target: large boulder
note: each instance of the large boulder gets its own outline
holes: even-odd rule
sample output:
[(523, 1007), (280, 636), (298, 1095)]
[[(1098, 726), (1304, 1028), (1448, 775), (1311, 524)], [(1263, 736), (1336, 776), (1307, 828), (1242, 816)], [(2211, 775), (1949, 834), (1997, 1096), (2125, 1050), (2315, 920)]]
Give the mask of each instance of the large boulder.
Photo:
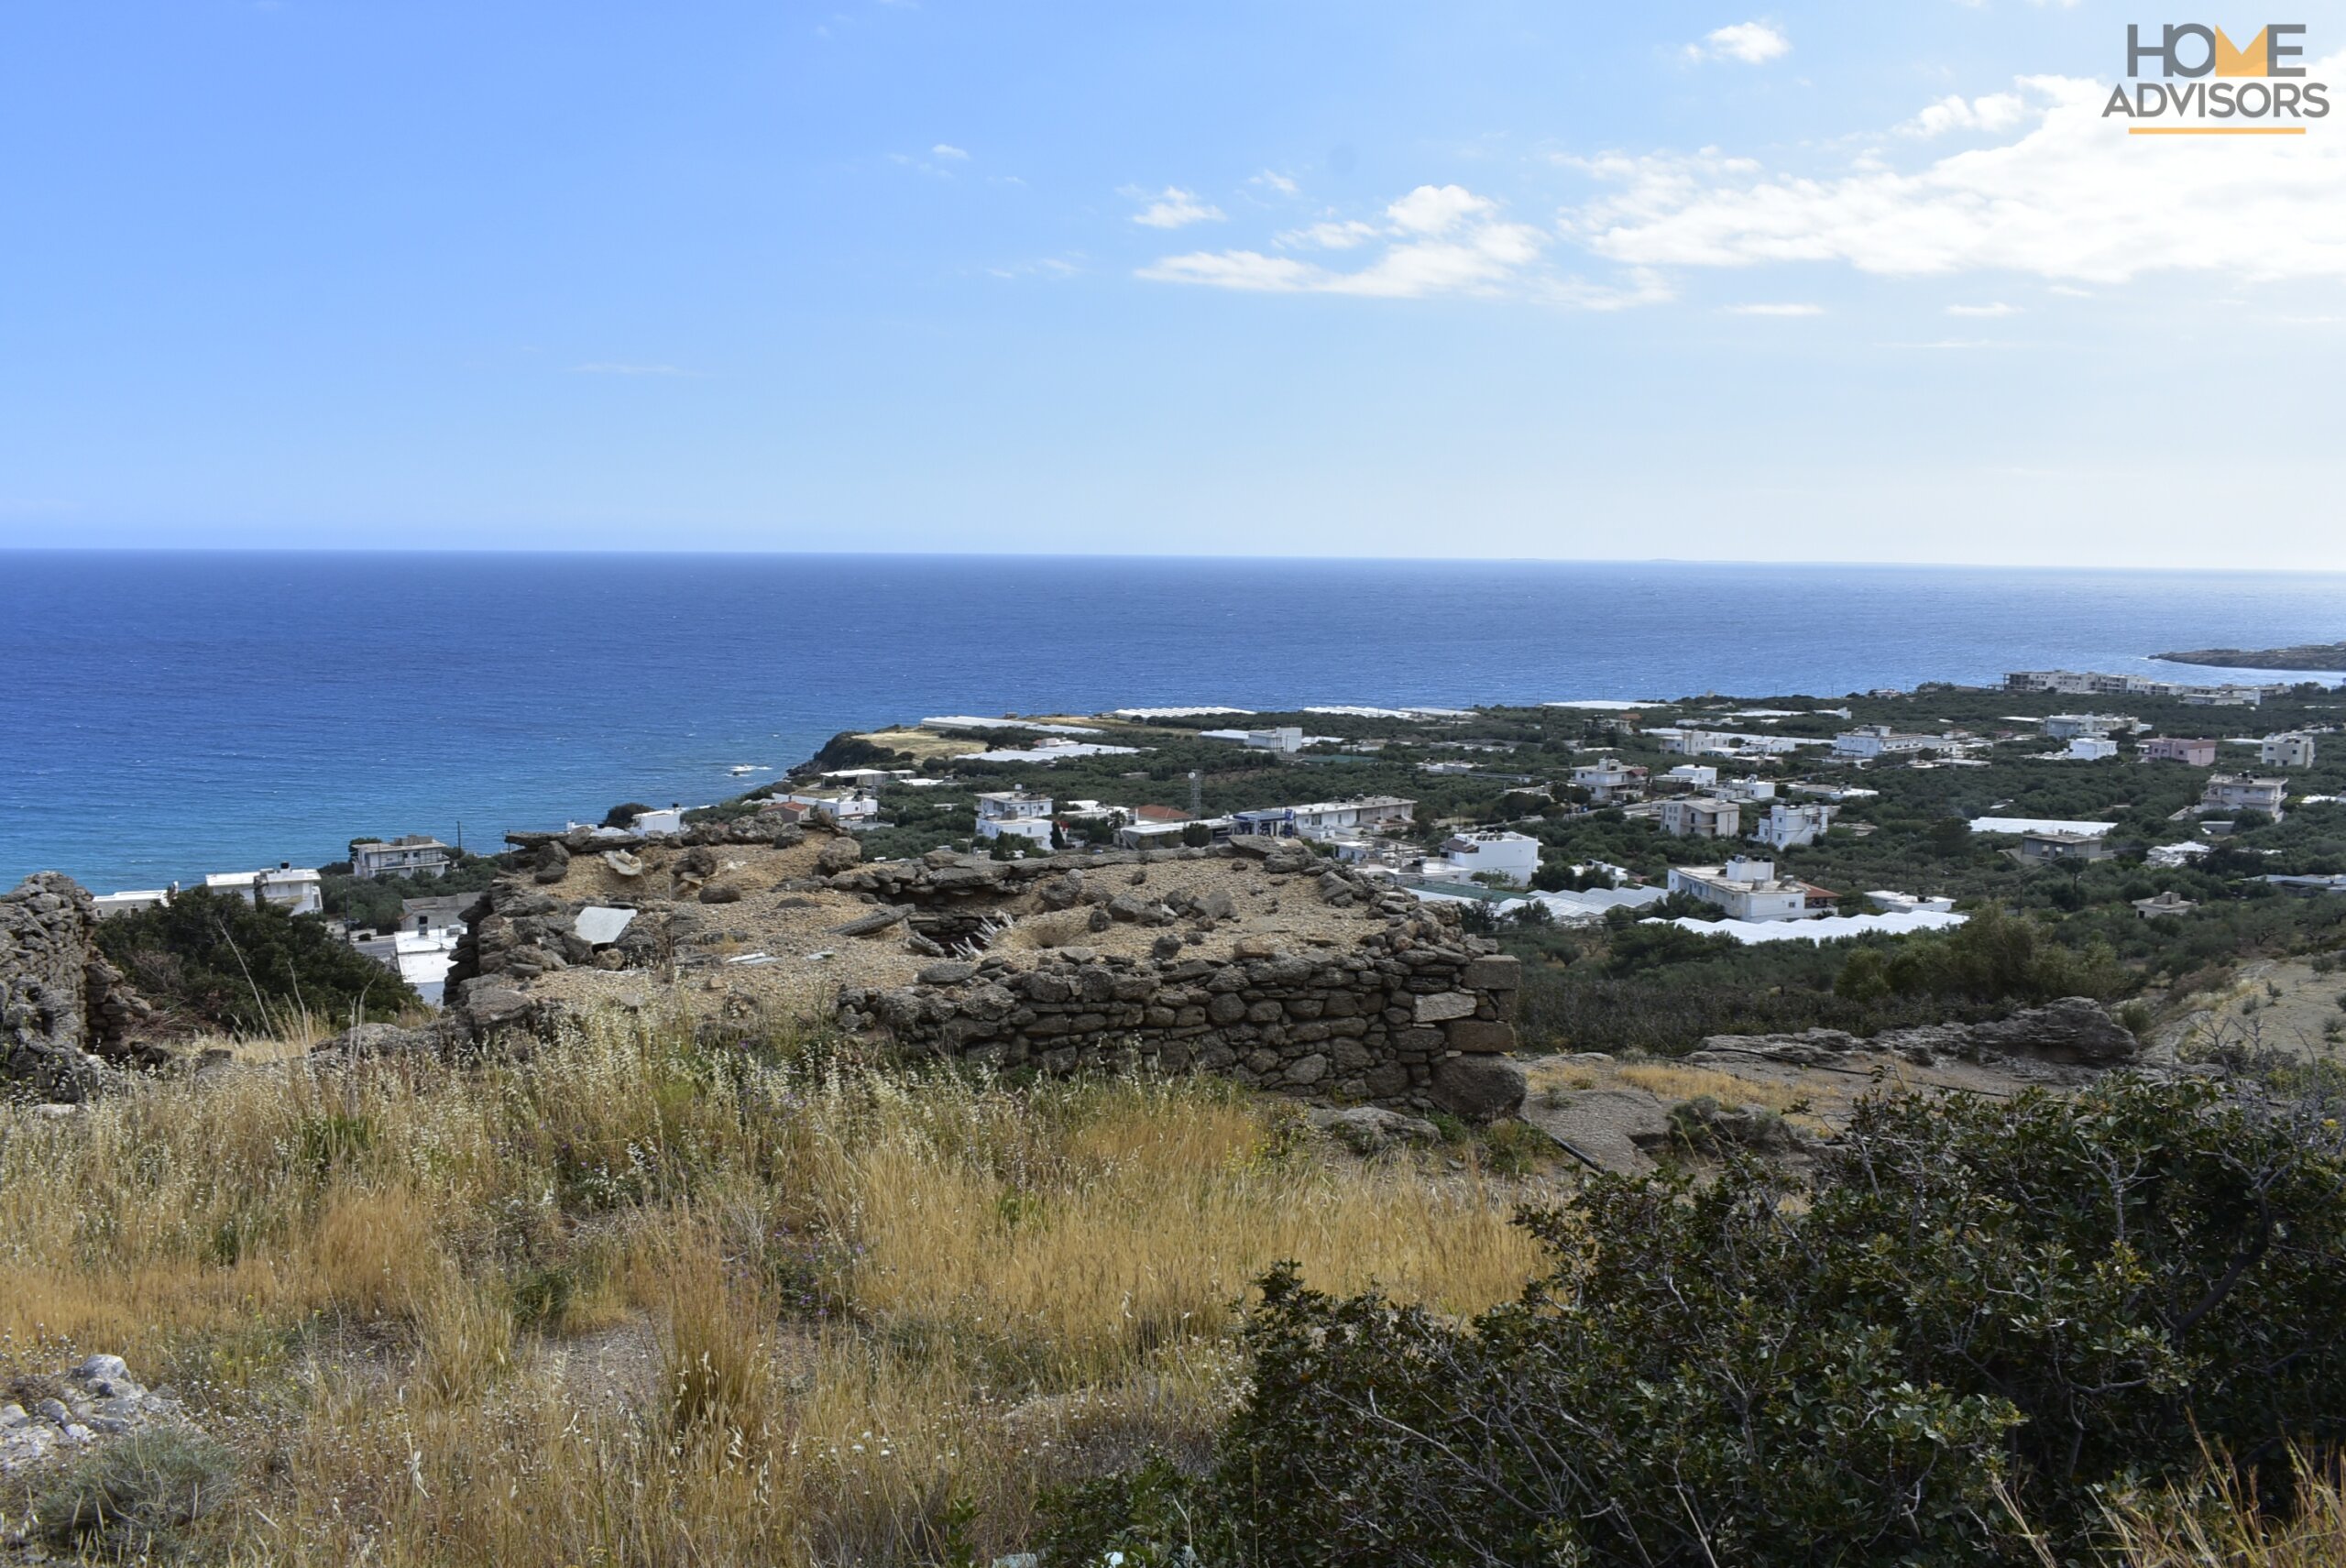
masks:
[(1452, 1056), (1436, 1064), (1428, 1095), (1437, 1106), (1469, 1121), (1485, 1122), (1516, 1114), (1524, 1102), (1528, 1082), (1521, 1069), (1502, 1058), (1487, 1056)]
[(1971, 1043), (1983, 1049), (2032, 1057), (2051, 1062), (2096, 1068), (2114, 1068), (2132, 1061), (2140, 1047), (2133, 1034), (2110, 1017), (2102, 1005), (2087, 997), (2068, 997), (2034, 1008), (2024, 1009), (2002, 1020), (1970, 1026)]

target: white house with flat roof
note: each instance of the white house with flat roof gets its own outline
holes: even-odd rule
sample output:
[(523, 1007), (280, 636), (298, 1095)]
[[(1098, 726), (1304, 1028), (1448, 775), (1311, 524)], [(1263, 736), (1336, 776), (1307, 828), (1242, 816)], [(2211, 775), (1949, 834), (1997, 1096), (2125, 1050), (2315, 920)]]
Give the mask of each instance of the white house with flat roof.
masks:
[(1451, 880), (1493, 879), (1507, 886), (1529, 887), (1539, 868), (1540, 840), (1516, 831), (1474, 831), (1446, 839), (1440, 862), (1430, 862), (1423, 870), (1425, 874)]
[(247, 872), (215, 873), (205, 876), (205, 887), (213, 893), (243, 898), (247, 903), (268, 902), (298, 916), (323, 913), (321, 878), (316, 869), (293, 868), (288, 861), (276, 868)]
[(2084, 713), (2051, 715), (2043, 720), (2044, 732), (2048, 738), (2057, 740), (2105, 736), (2132, 723), (2122, 717)]
[(2312, 767), (2315, 760), (2316, 747), (2314, 736), (2302, 732), (2283, 732), (2265, 737), (2259, 742), (2259, 762), (2261, 765), (2286, 769)]
[(1795, 879), (1778, 879), (1773, 861), (1734, 856), (1719, 867), (1672, 867), (1667, 886), (1672, 894), (1683, 893), (1722, 909), (1729, 918), (1754, 921), (1797, 920), (1809, 916), (1809, 885)]
[(2277, 819), (2283, 815), (2282, 806), (2286, 792), (2286, 779), (2219, 773), (2211, 775), (2203, 792), (2200, 809), (2228, 811), (2254, 810)]
[(390, 840), (361, 840), (350, 844), (352, 872), (358, 877), (436, 875), (447, 870), (454, 859), (451, 847), (431, 836), (408, 835)]
[(2118, 742), (2101, 735), (2077, 735), (2068, 739), (2064, 755), (2066, 760), (2093, 761), (2109, 760), (2117, 756), (2119, 751)]
[(128, 890), (109, 894), (93, 895), (93, 900), (95, 914), (101, 918), (165, 906), (170, 900), (171, 889), (153, 889), (149, 890)]
[(1720, 781), (1714, 792), (1720, 798), (1742, 802), (1756, 803), (1774, 800), (1778, 793), (1775, 781), (1755, 778), (1730, 778)]
[(1740, 834), (1741, 808), (1738, 803), (1711, 797), (1694, 796), (1661, 802), (1659, 822), (1661, 831), (1675, 837), (1730, 839)]
[(1264, 808), (1235, 813), (1232, 818), (1233, 834), (1317, 839), (1331, 838), (1345, 832), (1408, 825), (1413, 818), (1416, 802), (1399, 797), (1374, 796), (1347, 801)]
[(1053, 800), (1048, 796), (1022, 792), (992, 792), (976, 795), (976, 836), (981, 839), (992, 839), (1006, 835), (1023, 838), (1047, 846), (1051, 841)]
[(1948, 736), (1895, 732), (1887, 725), (1869, 725), (1838, 734), (1833, 740), (1834, 755), (1863, 761), (1892, 755), (1911, 754), (1925, 750), (1946, 750), (1957, 744)]
[(1705, 790), (1713, 788), (1718, 782), (1717, 769), (1713, 765), (1688, 763), (1675, 766), (1668, 770), (1662, 776), (1665, 781), (1694, 789)]
[(877, 819), (881, 808), (877, 797), (868, 790), (861, 788), (834, 789), (806, 788), (791, 790), (784, 798), (790, 802), (806, 807), (815, 816), (827, 817), (841, 827), (851, 828)]
[(1642, 767), (1626, 765), (1617, 759), (1607, 755), (1595, 763), (1574, 766), (1570, 779), (1573, 785), (1587, 789), (1595, 802), (1605, 805), (1620, 795), (1642, 791), (1648, 780), (1648, 770)]
[(1766, 816), (1759, 822), (1751, 837), (1777, 850), (1813, 844), (1827, 831), (1839, 808), (1830, 804), (1792, 804), (1779, 802), (1771, 805)]

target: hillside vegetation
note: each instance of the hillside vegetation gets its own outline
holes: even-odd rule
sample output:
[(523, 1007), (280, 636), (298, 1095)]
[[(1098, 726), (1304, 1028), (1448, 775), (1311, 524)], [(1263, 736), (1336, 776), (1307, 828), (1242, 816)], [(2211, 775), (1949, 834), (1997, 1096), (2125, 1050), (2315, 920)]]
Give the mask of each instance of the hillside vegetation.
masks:
[[(1537, 1247), (1473, 1171), (1367, 1168), (1220, 1082), (1118, 1079), (1025, 1088), (861, 1067), (784, 1042), (761, 1056), (696, 1049), (689, 1022), (657, 1028), (607, 1020), (510, 1063), (247, 1069), (159, 1082), (65, 1117), (0, 1114), (0, 1345), (19, 1373), (104, 1350), (180, 1391), (199, 1421), (237, 1456), (235, 1501), (182, 1533), (192, 1559), (252, 1564), (930, 1563), (1014, 1547), (1032, 1535), (1037, 1491), (1130, 1464), (1149, 1450), (1201, 1456), (1233, 1401), (1244, 1363), (1234, 1311), (1255, 1277), (1284, 1258), (1336, 1288), (1384, 1288), (1444, 1315), (1478, 1312), (1512, 1295), (1536, 1266)], [(31, 1500), (0, 1492), (5, 1533)]]

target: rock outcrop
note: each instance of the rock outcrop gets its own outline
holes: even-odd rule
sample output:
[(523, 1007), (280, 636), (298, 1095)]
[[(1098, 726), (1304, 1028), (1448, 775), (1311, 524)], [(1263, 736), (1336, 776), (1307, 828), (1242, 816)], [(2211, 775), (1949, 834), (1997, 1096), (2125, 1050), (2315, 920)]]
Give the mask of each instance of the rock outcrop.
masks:
[(2053, 1066), (2108, 1069), (2134, 1062), (2141, 1047), (2135, 1036), (2089, 997), (2069, 997), (2015, 1013), (2003, 1019), (1974, 1024), (1946, 1024), (1886, 1031), (1866, 1040), (1838, 1030), (1815, 1029), (1795, 1034), (1708, 1036), (1687, 1061), (1758, 1058), (1794, 1066), (1822, 1066), (1858, 1050), (1890, 1051), (1924, 1063), (1945, 1058), (1970, 1058), (1989, 1054)]
[(152, 1012), (99, 952), (94, 942), (96, 915), (89, 894), (61, 873), (48, 872), (33, 875), (0, 899), (0, 1095), (71, 1104), (87, 1099), (107, 1087), (115, 1070), (108, 1060), (135, 1058), (134, 1036)]

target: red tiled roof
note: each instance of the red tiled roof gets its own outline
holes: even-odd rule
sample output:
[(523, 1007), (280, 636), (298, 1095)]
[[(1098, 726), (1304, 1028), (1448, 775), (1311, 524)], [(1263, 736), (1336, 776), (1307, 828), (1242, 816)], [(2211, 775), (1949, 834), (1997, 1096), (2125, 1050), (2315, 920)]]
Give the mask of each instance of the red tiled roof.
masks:
[(1135, 817), (1140, 820), (1160, 822), (1186, 822), (1191, 820), (1188, 813), (1174, 807), (1153, 805), (1142, 805), (1135, 809)]

